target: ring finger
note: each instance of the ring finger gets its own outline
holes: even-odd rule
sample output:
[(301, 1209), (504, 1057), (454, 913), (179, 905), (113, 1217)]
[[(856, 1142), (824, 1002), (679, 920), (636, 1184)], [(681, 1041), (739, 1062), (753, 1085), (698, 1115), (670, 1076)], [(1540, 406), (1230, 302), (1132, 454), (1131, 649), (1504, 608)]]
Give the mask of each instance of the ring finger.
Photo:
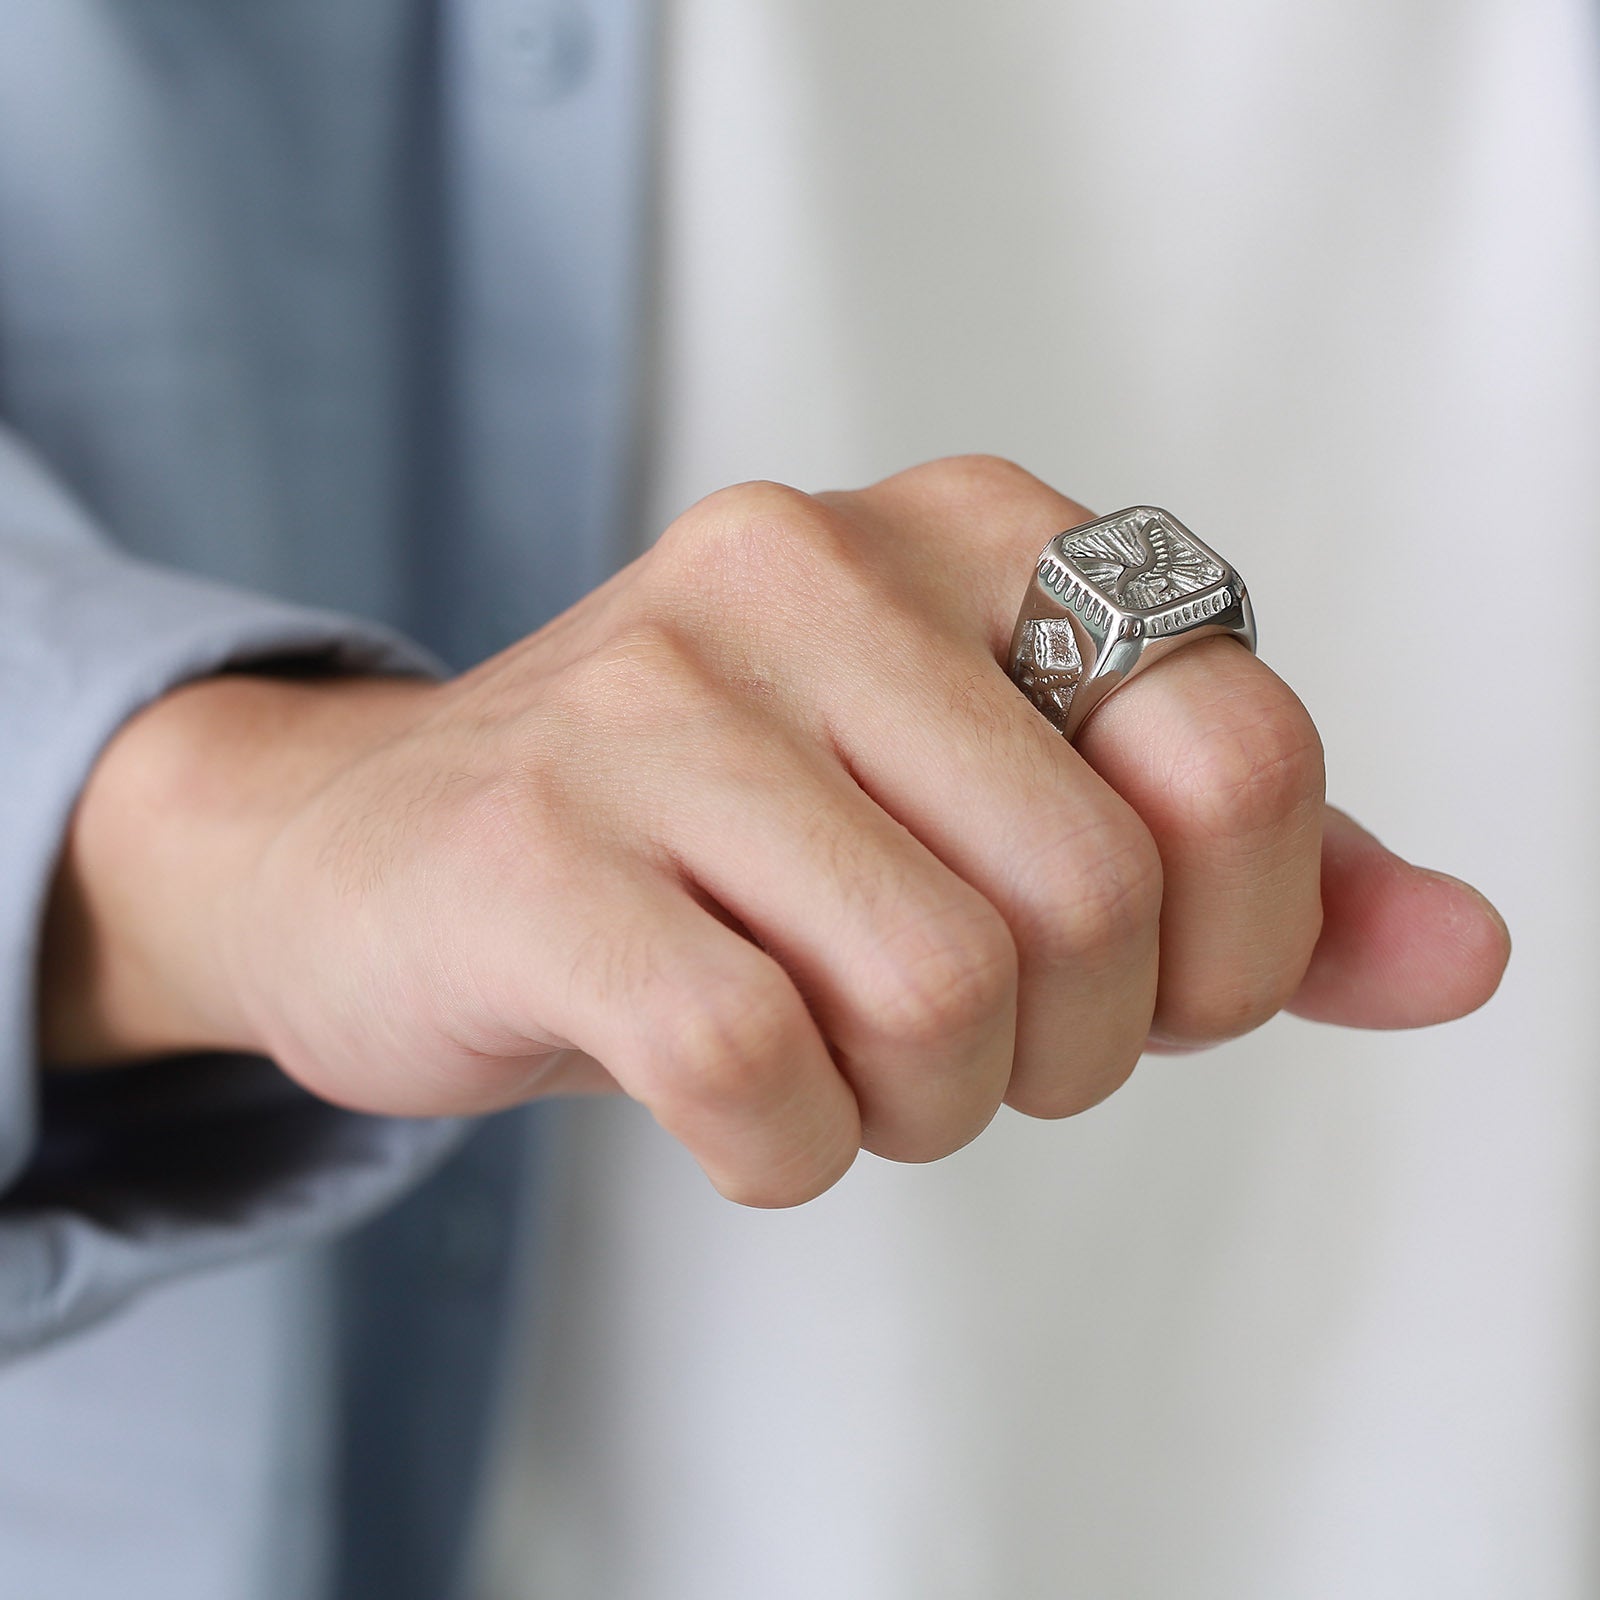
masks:
[(1137, 809), (1154, 836), (1163, 862), (1165, 889), (1161, 918), (1161, 980), (1154, 1021), (1155, 1035), (1172, 1043), (1204, 1044), (1239, 1035), (1269, 1019), (1290, 999), (1306, 970), (1321, 926), (1320, 871), (1324, 776), (1321, 742), (1303, 705), (1270, 669), (1229, 639), (1206, 639), (1173, 653), (1111, 696), (1083, 726), (1076, 745), (1085, 760)]

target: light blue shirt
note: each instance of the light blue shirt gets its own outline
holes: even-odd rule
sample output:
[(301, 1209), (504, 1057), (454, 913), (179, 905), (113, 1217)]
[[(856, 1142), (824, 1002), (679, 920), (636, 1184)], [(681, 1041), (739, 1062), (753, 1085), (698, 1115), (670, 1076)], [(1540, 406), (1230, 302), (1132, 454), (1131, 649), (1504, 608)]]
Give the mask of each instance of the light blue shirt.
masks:
[[(36, 1062), (33, 990), (41, 906), (73, 802), (99, 750), (128, 714), (178, 682), (231, 665), (315, 656), (356, 670), (430, 670), (472, 662), (534, 627), (604, 578), (626, 548), (651, 105), (651, 20), (642, 0), (8, 0), (0, 24), (0, 1354), (14, 1359), (0, 1379), (0, 1593), (42, 1599), (446, 1596), (469, 1516), (479, 1428), (490, 1408), (524, 1133), (505, 1118), (451, 1157), (462, 1128), (356, 1116), (313, 1101), (264, 1062), (217, 1058), (47, 1079)], [(330, 1236), (413, 1195), (340, 1253), (336, 1272), (283, 1264), (194, 1281), (193, 1274)], [(243, 1424), (287, 1409), (317, 1410), (304, 1426)], [(124, 1312), (145, 1289), (189, 1277)], [(235, 1376), (202, 1392), (197, 1373)]]

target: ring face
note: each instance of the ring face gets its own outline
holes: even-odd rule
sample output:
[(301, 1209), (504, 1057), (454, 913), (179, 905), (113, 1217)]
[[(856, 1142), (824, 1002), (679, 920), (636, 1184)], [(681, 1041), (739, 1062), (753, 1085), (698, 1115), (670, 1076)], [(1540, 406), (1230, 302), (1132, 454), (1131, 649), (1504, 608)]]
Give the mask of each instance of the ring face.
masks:
[(1126, 679), (1180, 645), (1210, 634), (1229, 635), (1255, 651), (1254, 618), (1245, 586), (1234, 569), (1167, 511), (1138, 505), (1056, 535), (1041, 554), (1013, 634), (1009, 668), (1013, 681), (1064, 735), (1071, 738), (1095, 706)]

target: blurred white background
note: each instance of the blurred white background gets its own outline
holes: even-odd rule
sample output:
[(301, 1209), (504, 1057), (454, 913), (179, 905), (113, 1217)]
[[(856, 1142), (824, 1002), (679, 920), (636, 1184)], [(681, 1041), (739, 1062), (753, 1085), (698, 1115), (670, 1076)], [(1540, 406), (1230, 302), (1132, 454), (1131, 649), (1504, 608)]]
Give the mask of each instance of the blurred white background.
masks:
[(554, 1345), (511, 1436), (488, 1590), (500, 1600), (1131, 1600), (1578, 1599), (1600, 1593), (1596, 1534), (1600, 1112), (1597, 892), (1600, 347), (1600, 40), (1585, 0), (1013, 0), (943, 7), (903, 0), (679, 0), (669, 15), (660, 386), (650, 529), (720, 484), (765, 475), (813, 488), (860, 483), (936, 454), (979, 449), (1010, 455), (1093, 507), (1164, 503), (1235, 559), (1255, 594), (1264, 657), (1302, 693), (1327, 737), (1331, 794), (1398, 849), (1482, 884), (1509, 918), (1517, 948), (1502, 994), (1467, 1022), (1419, 1035), (1340, 1034), (1285, 1019), (1211, 1056), (1149, 1061), (1113, 1102), (1068, 1125), (1002, 1118), (958, 1158), (917, 1170), (866, 1159), (824, 1200), (787, 1215), (733, 1209), (643, 1114), (620, 1103), (574, 1109), (541, 1309)]

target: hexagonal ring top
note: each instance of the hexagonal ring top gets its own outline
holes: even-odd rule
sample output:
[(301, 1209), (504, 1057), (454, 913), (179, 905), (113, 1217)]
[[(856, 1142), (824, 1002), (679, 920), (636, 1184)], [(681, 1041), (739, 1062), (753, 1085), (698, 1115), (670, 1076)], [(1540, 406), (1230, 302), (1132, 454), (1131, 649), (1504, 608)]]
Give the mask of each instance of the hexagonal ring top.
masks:
[(1020, 610), (1010, 649), (1009, 672), (1014, 682), (1067, 739), (1072, 739), (1090, 714), (1112, 691), (1166, 654), (1201, 637), (1225, 634), (1255, 652), (1257, 635), (1249, 595), (1236, 570), (1166, 510), (1137, 505), (1058, 534), (1044, 547)]

